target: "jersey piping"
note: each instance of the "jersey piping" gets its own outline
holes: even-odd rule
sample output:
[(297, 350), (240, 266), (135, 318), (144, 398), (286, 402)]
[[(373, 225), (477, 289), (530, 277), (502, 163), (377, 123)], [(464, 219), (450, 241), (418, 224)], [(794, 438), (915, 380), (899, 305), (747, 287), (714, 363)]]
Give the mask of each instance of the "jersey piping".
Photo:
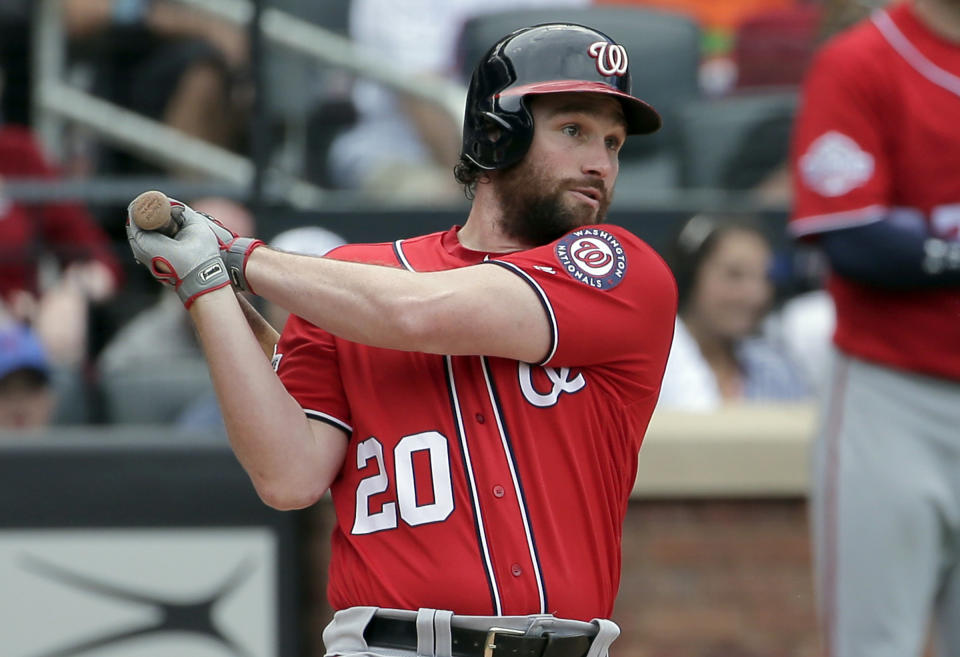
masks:
[(528, 549), (535, 573), (540, 603), (540, 613), (547, 613), (547, 602), (542, 570), (530, 521), (524, 491), (517, 471), (516, 460), (509, 436), (502, 419), (502, 411), (499, 396), (496, 392), (486, 357), (480, 357), (487, 389), (490, 399), (504, 451), (506, 455), (524, 528)]
[(872, 21), (884, 38), (897, 53), (912, 67), (920, 74), (933, 83), (960, 97), (960, 78), (934, 63), (916, 48), (896, 25), (892, 19), (886, 11), (876, 12), (872, 17)]
[(468, 445), (453, 371), (452, 356), (444, 356), (447, 374), (447, 382), (461, 449), (461, 454), (463, 461), (474, 509), (474, 520), (492, 599), (494, 606), (494, 615), (502, 615), (502, 605), (485, 533), (485, 529)]
[(399, 262), (403, 267), (405, 269), (409, 271), (415, 271), (407, 259), (403, 251), (402, 240), (396, 240), (393, 244), (393, 250)]
[(344, 431), (349, 435), (353, 433), (353, 428), (341, 420), (323, 412), (311, 409), (302, 409), (308, 418), (324, 422)]
[(545, 292), (542, 288), (534, 279), (515, 264), (503, 261), (495, 260), (488, 260), (487, 263), (498, 265), (518, 275), (531, 286), (537, 295), (547, 315), (549, 321), (550, 335), (550, 347), (545, 358), (538, 362), (537, 365), (544, 365), (552, 359), (558, 347), (558, 327), (556, 317), (553, 309)]

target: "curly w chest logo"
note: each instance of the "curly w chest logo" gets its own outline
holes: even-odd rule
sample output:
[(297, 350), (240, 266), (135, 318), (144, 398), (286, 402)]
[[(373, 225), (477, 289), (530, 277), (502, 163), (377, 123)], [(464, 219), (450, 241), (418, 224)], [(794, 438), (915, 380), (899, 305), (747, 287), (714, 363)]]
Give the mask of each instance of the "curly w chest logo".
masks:
[(530, 404), (542, 408), (550, 407), (556, 404), (562, 393), (574, 394), (585, 387), (586, 382), (581, 372), (571, 378), (570, 368), (557, 368), (534, 366), (521, 362), (517, 364), (520, 389), (524, 397)]

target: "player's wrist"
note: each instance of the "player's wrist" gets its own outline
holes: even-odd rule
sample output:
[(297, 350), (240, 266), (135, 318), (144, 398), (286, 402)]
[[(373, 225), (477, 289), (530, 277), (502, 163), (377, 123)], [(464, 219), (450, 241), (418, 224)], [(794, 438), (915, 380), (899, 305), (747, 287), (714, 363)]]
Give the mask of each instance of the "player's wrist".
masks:
[(220, 256), (214, 256), (205, 260), (189, 271), (179, 282), (176, 286), (176, 292), (186, 308), (190, 308), (197, 299), (206, 294), (229, 286), (231, 282), (225, 265)]
[(238, 290), (256, 293), (251, 287), (246, 276), (247, 263), (252, 253), (260, 247), (265, 245), (264, 241), (255, 238), (239, 237), (221, 245), (221, 255), (226, 266), (231, 281)]

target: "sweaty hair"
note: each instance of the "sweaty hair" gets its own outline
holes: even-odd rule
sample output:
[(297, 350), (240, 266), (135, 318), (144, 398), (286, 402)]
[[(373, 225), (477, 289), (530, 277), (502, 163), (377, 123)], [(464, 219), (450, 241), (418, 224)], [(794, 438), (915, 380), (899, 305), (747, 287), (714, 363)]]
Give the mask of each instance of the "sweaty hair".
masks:
[(454, 167), (453, 171), (455, 180), (463, 186), (464, 195), (469, 201), (474, 199), (477, 184), (484, 172), (477, 165), (461, 154), (459, 162)]

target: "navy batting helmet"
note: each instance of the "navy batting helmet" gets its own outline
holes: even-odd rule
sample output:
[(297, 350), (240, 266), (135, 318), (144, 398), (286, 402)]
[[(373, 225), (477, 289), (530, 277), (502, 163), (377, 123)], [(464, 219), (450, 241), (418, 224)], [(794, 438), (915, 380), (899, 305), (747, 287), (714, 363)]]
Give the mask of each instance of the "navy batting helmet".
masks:
[(606, 35), (589, 27), (566, 23), (551, 23), (520, 29), (503, 38), (490, 49), (474, 70), (467, 95), (461, 154), (482, 169), (491, 170), (507, 167), (521, 160), (530, 145), (533, 135), (533, 118), (524, 100), (527, 95), (569, 92), (588, 92), (608, 94), (621, 100), (629, 134), (647, 134), (658, 130), (662, 121), (653, 107), (632, 95), (627, 53), (623, 47)]

